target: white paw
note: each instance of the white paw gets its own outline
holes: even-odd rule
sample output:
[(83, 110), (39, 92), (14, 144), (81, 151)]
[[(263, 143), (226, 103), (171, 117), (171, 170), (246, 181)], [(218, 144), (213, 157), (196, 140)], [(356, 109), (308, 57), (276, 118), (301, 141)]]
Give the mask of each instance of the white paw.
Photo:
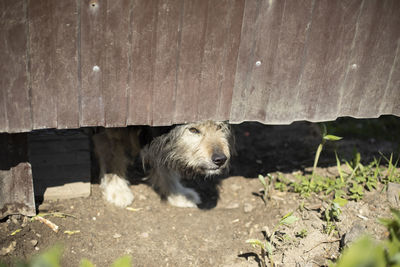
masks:
[(197, 207), (197, 204), (201, 204), (201, 200), (198, 194), (193, 190), (188, 188), (184, 188), (184, 191), (177, 194), (171, 194), (168, 198), (168, 202), (173, 206), (186, 208), (187, 207), (191, 208), (193, 207)]
[(107, 201), (119, 207), (123, 208), (131, 204), (134, 198), (133, 194), (131, 190), (128, 185), (127, 181), (113, 174), (107, 174), (103, 179), (101, 185), (102, 190), (103, 188), (103, 195)]

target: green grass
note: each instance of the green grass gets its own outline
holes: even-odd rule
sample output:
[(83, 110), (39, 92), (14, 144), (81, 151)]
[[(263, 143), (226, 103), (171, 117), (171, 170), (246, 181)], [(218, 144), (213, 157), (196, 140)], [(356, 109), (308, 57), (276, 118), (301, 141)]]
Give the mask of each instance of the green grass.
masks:
[[(44, 252), (34, 256), (30, 260), (26, 261), (18, 261), (12, 266), (23, 267), (61, 267), (61, 262), (63, 251), (62, 246), (58, 245), (51, 248)], [(132, 260), (130, 256), (124, 256), (115, 260), (110, 266), (113, 267), (132, 267)], [(93, 267), (95, 266), (92, 262), (87, 259), (82, 259), (80, 263), (79, 267)], [(6, 265), (0, 261), (0, 267), (6, 267)]]
[(330, 265), (330, 267), (364, 267), (362, 266), (391, 267), (400, 266), (400, 211), (392, 209), (392, 218), (384, 219), (379, 219), (379, 222), (384, 225), (389, 233), (389, 237), (385, 240), (379, 242), (368, 236), (363, 237), (345, 249), (337, 262)]
[[(281, 218), (278, 222), (274, 227), (274, 228), (270, 234), (265, 234), (265, 240), (254, 239), (250, 239), (246, 240), (246, 243), (251, 244), (255, 248), (261, 249), (258, 256), (261, 262), (261, 266), (266, 267), (267, 265), (267, 258), (270, 263), (274, 267), (273, 254), (276, 243), (276, 233), (281, 226), (288, 226), (292, 224), (298, 220), (298, 218), (292, 214), (294, 213), (292, 211)], [(304, 238), (307, 233), (302, 233)]]
[[(299, 174), (295, 175), (295, 181), (288, 180), (283, 174), (279, 173), (274, 181), (274, 189), (282, 191), (290, 191), (295, 192), (306, 198), (310, 197), (313, 193), (317, 194), (321, 193), (329, 197), (335, 202), (341, 204), (349, 200), (360, 201), (364, 196), (366, 191), (371, 191), (377, 189), (379, 183), (386, 186), (389, 182), (400, 183), (400, 173), (397, 167), (399, 159), (394, 160), (393, 153), (387, 157), (383, 155), (379, 158), (374, 160), (365, 166), (361, 162), (361, 155), (355, 150), (353, 159), (349, 161), (345, 160), (341, 161), (336, 153), (336, 157), (338, 172), (338, 176), (332, 177), (319, 175), (314, 172), (312, 175), (305, 175)], [(342, 167), (342, 162), (344, 162), (348, 170), (344, 171)]]

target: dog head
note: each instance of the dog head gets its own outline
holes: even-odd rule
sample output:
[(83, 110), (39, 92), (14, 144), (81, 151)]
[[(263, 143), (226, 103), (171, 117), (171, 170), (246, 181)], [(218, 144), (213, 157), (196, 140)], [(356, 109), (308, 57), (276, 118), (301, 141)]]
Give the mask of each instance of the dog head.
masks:
[(176, 135), (173, 157), (178, 159), (183, 166), (182, 167), (191, 169), (197, 173), (209, 176), (221, 174), (225, 170), (228, 168), (232, 152), (233, 140), (229, 126), (226, 122), (204, 121), (205, 122), (191, 123), (175, 127)]

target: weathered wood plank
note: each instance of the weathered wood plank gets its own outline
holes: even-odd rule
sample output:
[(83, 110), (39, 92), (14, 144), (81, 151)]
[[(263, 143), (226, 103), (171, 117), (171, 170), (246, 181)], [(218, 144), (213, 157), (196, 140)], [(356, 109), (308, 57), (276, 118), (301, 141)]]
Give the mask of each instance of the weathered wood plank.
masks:
[(399, 5), (398, 1), (389, 1), (364, 1), (362, 12), (357, 23), (357, 32), (354, 42), (354, 46), (350, 60), (347, 77), (345, 82), (340, 114), (358, 117), (373, 117), (377, 116), (382, 97), (387, 84), (395, 56), (399, 31), (398, 25), (399, 15)]
[(105, 58), (105, 64), (102, 79), (103, 79), (105, 116), (105, 122), (107, 127), (111, 127), (126, 126), (127, 111), (128, 99), (127, 101), (129, 63), (130, 21), (130, 11), (131, 5), (130, 0), (114, 1), (107, 1), (107, 11), (105, 21), (105, 50), (103, 54)]
[(36, 215), (34, 196), (33, 189), (31, 166), (27, 161), (23, 163), (19, 163), (17, 166), (13, 167), (8, 171), (4, 171), (0, 170), (0, 218), (13, 214), (20, 214), (28, 216), (32, 216)]
[(106, 43), (105, 32), (107, 5), (107, 1), (87, 0), (83, 0), (80, 7), (81, 37), (80, 53), (81, 83), (80, 94), (81, 98), (80, 107), (80, 126), (105, 126), (105, 116), (103, 88), (103, 79), (105, 63), (104, 51)]
[(128, 118), (127, 122), (129, 125), (142, 124), (150, 125), (152, 120), (152, 106), (153, 84), (155, 57), (155, 42), (158, 4), (158, 0), (148, 0), (150, 1), (134, 0), (131, 12), (131, 22), (130, 26), (131, 32), (131, 45), (129, 87), (129, 97)]
[(25, 1), (5, 0), (0, 3), (1, 16), (0, 27), (0, 88), (1, 92), (0, 97), (0, 131), (17, 132), (28, 131), (32, 129), (29, 93), (28, 58), (27, 57), (27, 31), (26, 8)]
[(207, 18), (209, 1), (197, 0), (195, 1), (185, 1), (183, 13), (182, 32), (179, 60), (175, 110), (174, 121), (179, 123), (195, 121), (197, 120), (197, 106), (201, 81), (201, 77), (203, 54), (205, 39), (205, 34), (207, 26)]
[(316, 1), (314, 8), (312, 22), (306, 46), (306, 56), (300, 82), (298, 89), (298, 96), (297, 101), (301, 108), (295, 110), (296, 114), (293, 119), (322, 120), (330, 120), (335, 119), (338, 113), (338, 108), (340, 96), (341, 83), (345, 78), (345, 73), (349, 62), (349, 58), (356, 29), (356, 23), (362, 5), (362, 1), (327, 1)]
[(2, 148), (0, 151), (0, 219), (11, 214), (22, 214), (27, 216), (31, 216), (35, 215), (35, 206), (31, 168), (28, 162), (27, 141), (27, 133), (21, 133), (17, 134), (0, 134), (0, 147)]
[(32, 0), (28, 2), (29, 18), (30, 59), (31, 73), (33, 117), (34, 128), (38, 129), (45, 128), (75, 128), (79, 127), (78, 85), (78, 66), (77, 43), (78, 26), (77, 5), (75, 1), (58, 1), (44, 0), (36, 1)]
[(179, 52), (181, 33), (181, 28), (183, 5), (183, 0), (178, 1), (170, 0), (160, 0), (158, 4), (157, 23), (157, 33), (155, 43), (155, 57), (154, 76), (152, 120), (152, 125), (168, 125), (172, 124), (174, 112), (176, 92), (177, 72), (177, 67), (179, 63)]

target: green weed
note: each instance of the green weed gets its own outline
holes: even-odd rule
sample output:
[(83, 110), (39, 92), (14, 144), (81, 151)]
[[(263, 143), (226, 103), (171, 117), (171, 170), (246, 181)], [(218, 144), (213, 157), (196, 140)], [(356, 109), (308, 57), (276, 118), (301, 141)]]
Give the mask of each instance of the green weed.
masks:
[(337, 231), (336, 223), (339, 219), (339, 215), (340, 216), (342, 212), (340, 206), (337, 202), (332, 202), (328, 208), (323, 212), (323, 218), (326, 222), (326, 224), (324, 227), (324, 232), (330, 236), (338, 232)]
[[(393, 153), (388, 158), (383, 155), (380, 159), (375, 159), (366, 166), (361, 163), (361, 154), (355, 150), (353, 154), (353, 158), (349, 161), (345, 160), (343, 161), (347, 167), (348, 171), (344, 171), (338, 154), (335, 150), (335, 155), (338, 172), (337, 177), (329, 177), (320, 175), (315, 173), (312, 175), (295, 175), (296, 181), (291, 181), (286, 178), (280, 172), (274, 183), (275, 189), (282, 191), (292, 191), (301, 195), (301, 197), (308, 198), (313, 193), (317, 194), (322, 193), (326, 196), (342, 206), (346, 204), (348, 200), (360, 201), (365, 195), (365, 190), (370, 191), (377, 189), (379, 183), (386, 184), (390, 182), (400, 183), (400, 173), (397, 169), (399, 159), (393, 161)], [(386, 162), (386, 171), (381, 167), (382, 157)]]
[[(61, 267), (61, 260), (63, 252), (62, 246), (57, 245), (42, 253), (35, 256), (30, 260), (26, 262), (22, 262), (20, 261), (15, 264), (15, 266), (24, 267), (43, 267), (41, 266), (50, 267)], [(128, 267), (132, 266), (132, 261), (130, 256), (124, 256), (119, 258), (112, 263), (111, 267)], [(94, 267), (95, 265), (90, 261), (86, 259), (82, 259), (79, 266), (82, 267)], [(0, 267), (7, 266), (0, 262)]]
[(321, 153), (324, 146), (327, 141), (337, 141), (342, 139), (343, 138), (338, 136), (332, 135), (327, 133), (327, 129), (325, 124), (321, 124), (322, 132), (322, 140), (317, 149), (314, 160), (312, 176), (311, 181), (312, 181), (315, 176), (316, 169), (319, 159)]
[(378, 242), (366, 235), (345, 249), (337, 263), (329, 265), (332, 267), (362, 266), (391, 267), (400, 266), (400, 211), (391, 208), (393, 218), (385, 219), (379, 219), (379, 222), (385, 226), (389, 233), (388, 239)]
[[(273, 255), (274, 248), (276, 236), (277, 230), (278, 232), (279, 227), (284, 226), (282, 225), (288, 226), (292, 224), (298, 220), (298, 218), (292, 214), (294, 213), (292, 211), (281, 218), (278, 223), (274, 226), (273, 230), (269, 235), (267, 234), (265, 235), (265, 239), (266, 240), (262, 241), (258, 239), (250, 239), (246, 240), (246, 243), (250, 244), (255, 248), (259, 248), (260, 250), (259, 258), (262, 266), (264, 267), (267, 266), (267, 258), (271, 264), (271, 266), (274, 266), (274, 263), (272, 255)], [(284, 235), (283, 239), (288, 239)]]

